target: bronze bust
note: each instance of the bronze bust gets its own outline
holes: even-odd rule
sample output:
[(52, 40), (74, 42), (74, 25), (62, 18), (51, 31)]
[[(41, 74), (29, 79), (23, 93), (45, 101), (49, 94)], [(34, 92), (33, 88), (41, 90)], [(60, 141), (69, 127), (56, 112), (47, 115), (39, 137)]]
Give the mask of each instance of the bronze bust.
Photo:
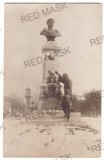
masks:
[(47, 22), (48, 28), (43, 29), (43, 31), (41, 31), (40, 35), (42, 35), (46, 36), (48, 42), (49, 41), (55, 41), (56, 36), (57, 37), (61, 37), (61, 35), (59, 31), (58, 30), (54, 30), (53, 27), (55, 22), (54, 19), (51, 18), (47, 20)]

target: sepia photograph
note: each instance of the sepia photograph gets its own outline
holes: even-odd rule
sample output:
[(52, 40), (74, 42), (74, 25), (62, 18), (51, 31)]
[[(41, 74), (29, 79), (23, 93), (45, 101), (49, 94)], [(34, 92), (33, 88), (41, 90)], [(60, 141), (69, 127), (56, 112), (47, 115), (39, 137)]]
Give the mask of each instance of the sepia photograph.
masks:
[(102, 34), (102, 3), (14, 3), (4, 3), (4, 70), (1, 69), (0, 74), (4, 78), (3, 117), (3, 123), (1, 127), (3, 128), (3, 156), (7, 158), (70, 158), (68, 159), (77, 158), (101, 158), (101, 150), (104, 150), (104, 144), (101, 140), (101, 112), (102, 108), (101, 104), (101, 100), (104, 94), (104, 90), (102, 88), (102, 44), (104, 40), (104, 36)]

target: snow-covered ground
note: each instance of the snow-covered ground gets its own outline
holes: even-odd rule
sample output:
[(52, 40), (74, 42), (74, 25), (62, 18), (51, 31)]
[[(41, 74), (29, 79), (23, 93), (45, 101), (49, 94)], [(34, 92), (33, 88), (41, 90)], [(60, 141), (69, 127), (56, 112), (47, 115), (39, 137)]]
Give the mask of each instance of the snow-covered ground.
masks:
[(71, 158), (77, 158), (84, 157), (82, 158), (88, 157), (92, 158), (93, 157), (100, 157), (100, 153), (99, 149), (95, 150), (93, 150), (91, 146), (100, 144), (101, 139), (101, 135), (100, 129), (101, 131), (100, 125), (101, 123), (100, 118), (92, 118), (84, 117), (80, 120), (87, 122), (88, 126), (74, 125), (69, 122), (66, 122), (66, 119), (63, 119), (63, 122), (58, 123), (54, 121), (52, 123), (48, 122), (48, 121), (44, 123), (45, 122), (41, 120), (39, 124), (37, 119), (37, 121), (30, 122), (32, 121), (26, 123), (25, 119), (18, 120), (14, 119), (4, 119), (4, 157), (56, 157), (56, 158), (70, 155)]

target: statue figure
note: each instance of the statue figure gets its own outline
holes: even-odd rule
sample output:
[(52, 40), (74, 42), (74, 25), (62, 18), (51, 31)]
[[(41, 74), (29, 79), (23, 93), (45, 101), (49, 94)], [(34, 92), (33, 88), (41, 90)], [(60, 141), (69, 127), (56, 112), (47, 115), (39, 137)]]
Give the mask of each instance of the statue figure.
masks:
[(72, 97), (72, 83), (71, 78), (70, 80), (68, 76), (65, 72), (62, 77), (56, 70), (55, 73), (59, 76), (58, 81), (58, 82), (62, 82), (64, 85), (64, 94), (67, 88), (68, 90), (69, 88), (69, 93)]
[(55, 60), (55, 58), (54, 53), (51, 53), (50, 51), (49, 55), (45, 55), (44, 60), (46, 61), (51, 60)]
[(52, 71), (48, 71), (49, 75), (47, 83), (56, 83), (56, 79), (55, 75)]
[(55, 57), (51, 52), (50, 55), (48, 55), (49, 60), (55, 60)]
[(57, 37), (61, 37), (61, 35), (59, 31), (58, 30), (54, 30), (53, 27), (55, 22), (54, 19), (51, 18), (47, 20), (47, 22), (48, 28), (43, 29), (43, 31), (41, 31), (40, 35), (42, 35), (46, 36), (48, 42), (49, 41), (55, 41), (56, 36)]

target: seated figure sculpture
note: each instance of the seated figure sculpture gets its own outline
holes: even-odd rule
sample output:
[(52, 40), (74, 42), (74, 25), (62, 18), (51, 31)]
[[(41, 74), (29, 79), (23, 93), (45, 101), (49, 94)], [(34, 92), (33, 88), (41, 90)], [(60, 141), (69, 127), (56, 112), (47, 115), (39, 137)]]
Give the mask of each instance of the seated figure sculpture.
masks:
[(54, 73), (52, 71), (48, 71), (49, 75), (47, 82), (48, 83), (57, 83), (56, 77)]

